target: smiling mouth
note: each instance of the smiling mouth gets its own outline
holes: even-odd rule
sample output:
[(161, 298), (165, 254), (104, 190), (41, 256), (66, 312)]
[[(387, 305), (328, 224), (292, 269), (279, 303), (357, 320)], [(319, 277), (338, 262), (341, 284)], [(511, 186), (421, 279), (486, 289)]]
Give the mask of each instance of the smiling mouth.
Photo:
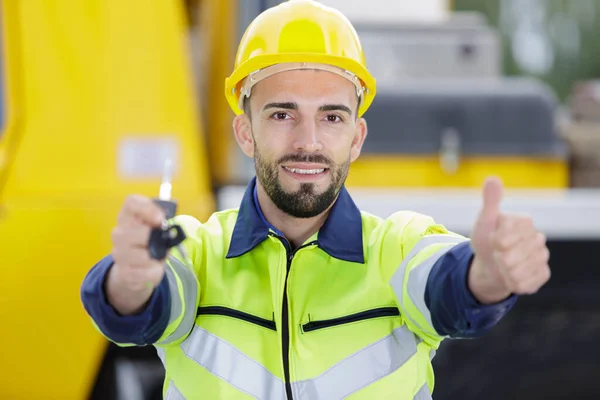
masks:
[(286, 167), (284, 166), (283, 168), (288, 171), (296, 174), (307, 175), (316, 175), (324, 172), (328, 170), (328, 168), (310, 169), (292, 168)]

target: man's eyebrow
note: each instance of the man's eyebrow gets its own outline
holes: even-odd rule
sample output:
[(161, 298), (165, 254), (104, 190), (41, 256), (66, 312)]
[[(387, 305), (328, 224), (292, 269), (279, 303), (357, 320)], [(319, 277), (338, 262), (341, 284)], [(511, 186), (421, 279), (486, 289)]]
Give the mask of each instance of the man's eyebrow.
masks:
[(325, 104), (327, 105), (323, 105), (318, 109), (321, 111), (334, 111), (338, 110), (339, 111), (343, 111), (349, 114), (350, 115), (352, 115), (352, 112), (350, 108), (342, 104)]
[(263, 108), (263, 111), (271, 108), (275, 108), (286, 109), (295, 110), (298, 108), (296, 103), (290, 102), (273, 102), (275, 103), (270, 103), (266, 104)]

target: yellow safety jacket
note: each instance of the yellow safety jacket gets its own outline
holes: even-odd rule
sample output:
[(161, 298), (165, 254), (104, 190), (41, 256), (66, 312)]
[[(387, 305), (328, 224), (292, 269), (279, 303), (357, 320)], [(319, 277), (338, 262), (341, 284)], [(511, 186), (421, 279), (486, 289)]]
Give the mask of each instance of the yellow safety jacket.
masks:
[[(189, 216), (178, 216), (173, 221), (182, 225), (188, 237), (184, 242), (188, 260), (173, 252), (168, 258), (165, 281), (170, 294), (167, 326), (153, 343), (166, 369), (164, 399), (293, 399), (297, 400), (338, 399), (430, 399), (435, 382), (431, 359), (444, 336), (435, 330), (425, 296), (428, 276), (436, 263), (448, 250), (467, 239), (448, 231), (429, 217), (412, 212), (398, 212), (385, 219), (358, 210), (346, 190), (342, 190), (323, 227), (300, 247), (292, 249), (288, 241), (266, 222), (254, 198), (255, 184), (254, 179), (248, 187), (240, 208), (216, 212), (205, 224)], [(97, 327), (110, 340), (124, 346), (133, 344), (120, 342), (101, 328), (101, 318), (92, 312)]]

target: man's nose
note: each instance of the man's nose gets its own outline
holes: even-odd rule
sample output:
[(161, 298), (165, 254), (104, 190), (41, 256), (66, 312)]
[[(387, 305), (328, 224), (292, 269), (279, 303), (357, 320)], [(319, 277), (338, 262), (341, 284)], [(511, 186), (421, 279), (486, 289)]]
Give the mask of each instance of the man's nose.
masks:
[(307, 119), (297, 126), (295, 134), (296, 134), (294, 145), (294, 149), (299, 151), (312, 152), (317, 152), (323, 150), (323, 145), (321, 141), (317, 126), (314, 121)]

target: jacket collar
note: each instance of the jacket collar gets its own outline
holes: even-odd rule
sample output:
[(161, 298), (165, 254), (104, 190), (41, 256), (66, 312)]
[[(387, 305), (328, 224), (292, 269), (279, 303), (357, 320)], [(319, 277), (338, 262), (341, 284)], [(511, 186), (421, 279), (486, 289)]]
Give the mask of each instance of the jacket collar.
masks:
[[(362, 215), (344, 186), (342, 187), (336, 201), (332, 207), (326, 220), (317, 235), (317, 245), (332, 257), (346, 261), (364, 263), (362, 232)], [(260, 208), (256, 193), (256, 176), (248, 184), (240, 206), (237, 219), (233, 231), (227, 258), (240, 256), (251, 250), (267, 238), (270, 230), (282, 236), (284, 236), (267, 222)]]

